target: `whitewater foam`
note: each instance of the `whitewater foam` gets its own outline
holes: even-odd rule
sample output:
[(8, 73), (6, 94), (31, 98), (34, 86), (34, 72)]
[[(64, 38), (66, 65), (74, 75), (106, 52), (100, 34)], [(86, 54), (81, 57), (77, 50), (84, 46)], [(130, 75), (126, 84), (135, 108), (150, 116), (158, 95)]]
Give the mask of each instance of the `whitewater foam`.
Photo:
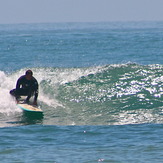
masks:
[(11, 77), (8, 77), (4, 72), (0, 71), (0, 90), (1, 88), (0, 95), (0, 113), (10, 114), (16, 112), (21, 112), (19, 111), (21, 110), (16, 107), (14, 97), (13, 99), (9, 93), (9, 91), (12, 87), (14, 82)]

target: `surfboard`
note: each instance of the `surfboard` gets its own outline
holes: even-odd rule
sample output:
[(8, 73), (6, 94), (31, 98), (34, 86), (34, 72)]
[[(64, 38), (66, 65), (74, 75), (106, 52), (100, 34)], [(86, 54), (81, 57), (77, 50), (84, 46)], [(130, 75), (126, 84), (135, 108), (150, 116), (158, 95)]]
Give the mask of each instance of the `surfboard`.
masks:
[(26, 96), (21, 96), (19, 99), (19, 101), (16, 105), (21, 109), (24, 111), (34, 113), (43, 113), (43, 110), (40, 108), (34, 105), (32, 105), (31, 100), (29, 104), (25, 103)]
[(44, 111), (36, 106), (30, 105), (31, 104), (22, 103), (18, 103), (17, 106), (24, 111), (33, 112), (41, 113)]

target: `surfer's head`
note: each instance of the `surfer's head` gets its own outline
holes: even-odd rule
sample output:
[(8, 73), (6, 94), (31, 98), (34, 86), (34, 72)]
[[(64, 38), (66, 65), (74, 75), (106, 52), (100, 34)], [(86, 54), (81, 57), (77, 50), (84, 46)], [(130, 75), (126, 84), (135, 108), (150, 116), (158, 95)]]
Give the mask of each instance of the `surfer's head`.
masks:
[(31, 70), (27, 70), (25, 74), (27, 79), (30, 80), (31, 80), (32, 76), (33, 76), (33, 72)]

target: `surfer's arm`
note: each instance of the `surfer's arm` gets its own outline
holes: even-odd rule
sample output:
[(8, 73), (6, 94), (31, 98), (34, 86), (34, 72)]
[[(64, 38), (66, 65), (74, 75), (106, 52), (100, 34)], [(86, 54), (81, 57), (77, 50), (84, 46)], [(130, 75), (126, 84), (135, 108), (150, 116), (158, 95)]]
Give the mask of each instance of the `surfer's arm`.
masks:
[(21, 82), (19, 78), (16, 85), (16, 90), (18, 90), (20, 88)]
[(16, 89), (17, 90), (18, 90), (24, 82), (24, 78), (26, 77), (22, 76), (17, 80)]
[(38, 92), (39, 91), (35, 92), (34, 98), (33, 105), (37, 105)]
[(34, 99), (33, 105), (37, 105), (38, 92), (38, 84), (37, 79), (35, 82), (35, 86)]
[(38, 89), (35, 93), (34, 100), (35, 101), (37, 101), (38, 95)]

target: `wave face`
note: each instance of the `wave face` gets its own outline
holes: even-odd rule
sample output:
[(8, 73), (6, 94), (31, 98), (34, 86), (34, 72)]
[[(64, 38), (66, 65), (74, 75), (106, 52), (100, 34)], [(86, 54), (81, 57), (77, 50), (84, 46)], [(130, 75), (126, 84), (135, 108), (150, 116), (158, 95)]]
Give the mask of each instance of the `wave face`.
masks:
[(163, 66), (157, 65), (144, 66), (133, 64), (125, 64), (123, 65), (108, 65), (99, 69), (96, 73), (90, 73), (85, 76), (81, 76), (79, 79), (60, 85), (59, 90), (58, 98), (71, 109), (72, 113), (76, 113), (85, 123), (104, 124), (119, 123), (117, 124), (135, 123), (139, 123), (158, 122), (162, 121), (161, 115), (162, 113), (162, 97), (163, 91), (162, 86), (163, 82), (162, 71)]
[[(96, 125), (125, 124), (148, 123), (163, 123), (163, 116), (162, 118), (163, 111), (163, 65), (141, 65), (129, 63), (130, 64), (115, 64), (96, 67), (80, 68), (33, 68), (34, 75), (37, 79), (40, 85), (39, 104), (44, 111), (44, 118), (41, 123), (45, 124), (76, 125)], [(6, 74), (2, 72), (0, 75), (2, 80), (0, 81), (1, 87), (1, 97), (0, 112), (2, 114), (12, 115), (17, 113), (21, 114), (19, 109), (15, 107), (13, 100), (7, 92), (14, 87), (18, 77), (24, 73), (25, 69), (22, 69), (12, 74)], [(4, 103), (5, 99), (11, 102), (8, 104)], [(2, 95), (7, 94), (6, 97)]]

